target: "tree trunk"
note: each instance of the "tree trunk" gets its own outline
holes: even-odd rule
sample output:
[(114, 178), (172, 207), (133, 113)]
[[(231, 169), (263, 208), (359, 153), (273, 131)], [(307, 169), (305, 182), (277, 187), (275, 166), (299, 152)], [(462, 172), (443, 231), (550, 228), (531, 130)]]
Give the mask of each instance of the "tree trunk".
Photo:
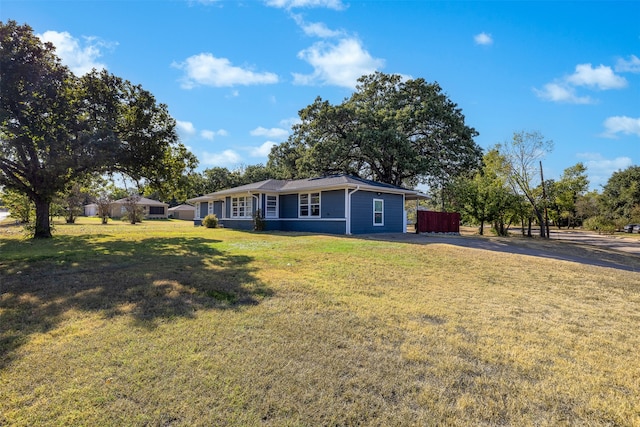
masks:
[(542, 212), (534, 208), (534, 212), (539, 223), (540, 227), (540, 237), (543, 238), (547, 238), (548, 236), (548, 231), (546, 227), (546, 223), (544, 218)]
[(483, 235), (484, 233), (484, 221), (481, 221), (479, 231), (479, 235)]
[(49, 215), (50, 206), (50, 202), (46, 200), (40, 199), (34, 200), (36, 208), (36, 218), (35, 225), (34, 238), (51, 238), (52, 236)]

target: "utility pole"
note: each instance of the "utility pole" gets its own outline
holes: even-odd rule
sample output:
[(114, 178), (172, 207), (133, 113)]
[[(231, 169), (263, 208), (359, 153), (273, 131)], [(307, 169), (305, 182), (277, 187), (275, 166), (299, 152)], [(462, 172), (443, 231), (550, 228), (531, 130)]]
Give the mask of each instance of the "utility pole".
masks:
[(548, 205), (547, 200), (545, 187), (545, 183), (543, 175), (542, 161), (540, 161), (540, 171), (542, 190), (542, 195), (544, 206), (544, 224), (540, 225), (545, 228), (544, 237), (550, 238), (549, 229), (549, 223), (547, 205)]

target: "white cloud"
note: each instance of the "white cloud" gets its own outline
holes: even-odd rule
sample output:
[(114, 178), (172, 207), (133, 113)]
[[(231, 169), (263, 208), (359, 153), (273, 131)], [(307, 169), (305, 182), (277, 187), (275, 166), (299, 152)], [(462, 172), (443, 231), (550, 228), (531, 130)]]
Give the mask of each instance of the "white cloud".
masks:
[(213, 141), (215, 136), (215, 132), (210, 130), (203, 130), (200, 132), (200, 136), (204, 139), (208, 139), (207, 140)]
[(213, 140), (216, 136), (227, 136), (228, 132), (223, 129), (221, 129), (216, 131), (208, 130), (203, 130), (200, 132), (200, 136), (205, 139), (209, 140)]
[(306, 85), (333, 85), (351, 88), (356, 86), (358, 78), (366, 74), (371, 74), (384, 65), (385, 60), (374, 58), (365, 50), (357, 39), (351, 38), (342, 39), (336, 44), (324, 42), (317, 42), (310, 47), (298, 53), (298, 57), (313, 66), (314, 70), (312, 74), (303, 74), (293, 73), (295, 84)]
[(611, 138), (615, 138), (620, 133), (627, 135), (635, 135), (640, 137), (640, 118), (633, 118), (625, 116), (614, 116), (607, 118), (604, 122), (605, 132), (600, 136)]
[(589, 104), (594, 102), (590, 97), (586, 96), (581, 97), (576, 95), (574, 88), (568, 85), (559, 83), (549, 83), (544, 86), (542, 90), (536, 89), (534, 87), (534, 92), (541, 98), (549, 101), (558, 102), (563, 102), (577, 104)]
[(294, 117), (283, 119), (279, 122), (279, 125), (285, 128), (290, 129), (296, 124), (302, 123), (300, 119), (297, 115), (296, 117)]
[(602, 90), (623, 88), (627, 86), (627, 82), (625, 78), (615, 75), (611, 67), (607, 66), (601, 65), (594, 69), (591, 64), (578, 64), (575, 73), (567, 77), (566, 81), (570, 84), (577, 86), (583, 86), (594, 87)]
[(202, 130), (198, 132), (196, 128), (192, 122), (176, 120), (176, 127), (178, 133), (182, 139), (188, 139), (198, 134), (201, 138), (209, 140), (213, 140), (217, 136), (227, 136), (228, 134), (227, 130), (221, 129), (216, 131), (208, 130)]
[(47, 31), (42, 34), (36, 35), (44, 42), (51, 42), (56, 48), (56, 54), (61, 60), (64, 65), (68, 66), (73, 73), (77, 75), (83, 75), (89, 72), (94, 68), (98, 70), (107, 69), (106, 65), (96, 60), (102, 56), (101, 48), (109, 48), (114, 44), (109, 44), (94, 37), (83, 37), (84, 41), (84, 45), (76, 38), (72, 37), (70, 33), (66, 32)]
[(300, 27), (304, 30), (306, 35), (319, 37), (324, 38), (336, 37), (344, 34), (344, 32), (339, 30), (331, 30), (323, 23), (306, 23)]
[(195, 135), (196, 131), (195, 127), (194, 126), (191, 122), (185, 121), (176, 120), (176, 125), (178, 134), (183, 137), (187, 137)]
[(586, 160), (583, 162), (586, 167), (590, 182), (590, 187), (598, 187), (606, 184), (606, 183), (613, 173), (627, 168), (633, 164), (633, 162), (631, 158), (625, 156), (617, 157), (614, 159), (606, 159), (599, 153), (593, 153), (588, 152), (584, 153), (578, 153), (577, 157)]
[(285, 138), (289, 135), (289, 131), (287, 129), (277, 128), (272, 128), (268, 129), (263, 127), (258, 127), (250, 132), (250, 135), (255, 136), (265, 137), (272, 138), (276, 138), (280, 139)]
[(328, 28), (325, 24), (320, 22), (314, 23), (308, 23), (304, 21), (302, 15), (298, 14), (291, 14), (291, 16), (299, 27), (303, 29), (304, 33), (308, 36), (323, 38), (330, 38), (339, 36), (344, 35), (344, 31), (336, 30), (332, 30)]
[(234, 150), (229, 149), (219, 153), (215, 153), (203, 152), (201, 157), (202, 163), (206, 165), (226, 167), (235, 166), (241, 163), (241, 158)]
[(273, 84), (278, 82), (278, 75), (268, 72), (258, 73), (237, 66), (233, 66), (229, 60), (225, 58), (217, 58), (209, 53), (202, 53), (202, 54), (191, 56), (181, 63), (173, 63), (172, 66), (186, 72), (182, 79), (182, 87), (186, 89), (190, 89), (198, 85), (218, 87), (229, 87), (237, 85)]
[(253, 147), (250, 151), (250, 155), (253, 157), (267, 157), (271, 151), (271, 148), (276, 145), (277, 145), (277, 143), (272, 141), (267, 141), (258, 147)]
[(298, 8), (325, 8), (337, 10), (343, 10), (345, 7), (341, 0), (266, 0), (265, 3), (269, 6), (273, 7), (289, 9)]
[(576, 104), (591, 104), (596, 102), (588, 96), (580, 96), (576, 95), (576, 87), (586, 87), (592, 89), (606, 90), (611, 89), (620, 89), (627, 86), (627, 80), (623, 77), (616, 75), (610, 67), (602, 65), (594, 68), (590, 63), (577, 65), (573, 74), (563, 77), (545, 85), (542, 90), (533, 88), (538, 97), (548, 101), (559, 102), (564, 102)]
[(491, 35), (484, 32), (483, 32), (474, 36), (474, 40), (476, 44), (481, 45), (492, 45), (493, 43), (493, 39)]
[(617, 61), (615, 68), (616, 72), (621, 72), (640, 73), (640, 58), (634, 55), (630, 55), (630, 56), (628, 61), (621, 58)]

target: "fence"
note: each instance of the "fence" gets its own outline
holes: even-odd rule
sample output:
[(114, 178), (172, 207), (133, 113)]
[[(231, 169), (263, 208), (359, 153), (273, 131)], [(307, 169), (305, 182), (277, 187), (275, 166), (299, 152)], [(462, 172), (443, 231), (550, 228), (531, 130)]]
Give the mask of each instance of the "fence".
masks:
[(416, 223), (417, 232), (423, 233), (427, 232), (444, 233), (459, 233), (460, 229), (460, 213), (455, 213), (443, 212), (425, 211), (419, 210), (417, 213), (417, 225)]

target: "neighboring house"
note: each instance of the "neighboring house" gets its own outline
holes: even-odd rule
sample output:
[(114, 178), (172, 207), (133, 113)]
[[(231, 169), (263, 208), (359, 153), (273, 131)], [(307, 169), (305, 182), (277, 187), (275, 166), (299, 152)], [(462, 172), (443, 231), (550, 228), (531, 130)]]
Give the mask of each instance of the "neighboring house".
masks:
[(405, 232), (407, 224), (405, 206), (405, 201), (423, 199), (428, 197), (417, 191), (345, 175), (296, 180), (268, 180), (220, 191), (191, 199), (187, 202), (195, 204), (195, 219), (196, 223), (209, 214), (215, 214), (224, 227), (247, 230), (253, 229), (253, 215), (259, 209), (265, 220), (265, 230), (296, 231), (336, 234), (351, 234)]
[(84, 205), (84, 215), (88, 217), (97, 215), (98, 204), (92, 203), (90, 204)]
[(168, 210), (169, 217), (176, 219), (187, 220), (193, 220), (195, 215), (195, 207), (191, 205), (186, 204), (182, 204), (177, 206), (170, 208)]
[[(145, 219), (164, 219), (168, 218), (168, 211), (169, 205), (159, 201), (141, 197), (136, 204), (143, 209)], [(127, 198), (122, 198), (111, 203), (111, 218), (118, 218), (123, 217), (126, 213), (125, 205)]]

